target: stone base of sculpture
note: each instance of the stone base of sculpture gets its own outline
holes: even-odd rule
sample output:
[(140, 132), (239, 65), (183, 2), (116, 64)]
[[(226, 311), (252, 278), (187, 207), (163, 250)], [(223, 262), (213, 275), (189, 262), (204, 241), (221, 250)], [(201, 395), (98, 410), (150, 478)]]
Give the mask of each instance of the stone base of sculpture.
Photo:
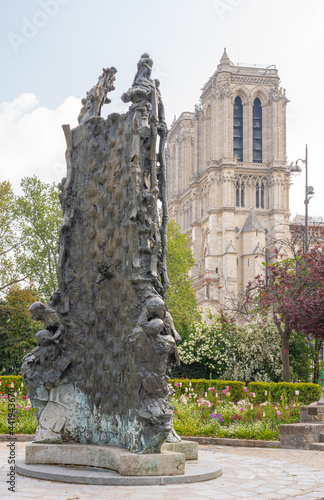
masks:
[(26, 444), (25, 464), (51, 464), (66, 465), (87, 466), (113, 470), (124, 476), (153, 476), (176, 475), (184, 474), (185, 468), (185, 454), (168, 451), (163, 451), (160, 453), (141, 454), (133, 453), (121, 448), (104, 446), (73, 444), (49, 444), (30, 443)]
[(323, 444), (324, 436), (324, 406), (312, 403), (310, 406), (302, 406), (300, 409), (300, 422), (292, 424), (284, 424), (280, 425), (281, 445), (282, 448), (297, 449), (306, 449), (304, 450), (314, 449), (323, 450), (324, 448)]
[(185, 460), (198, 460), (198, 443), (192, 441), (182, 440), (179, 442), (166, 442), (161, 446), (161, 451), (165, 452), (168, 451), (168, 452), (183, 453), (185, 456)]
[(155, 476), (174, 475), (184, 474), (185, 470), (185, 460), (198, 460), (198, 443), (189, 441), (183, 441), (175, 443), (163, 443), (160, 453), (142, 454), (131, 453), (122, 448), (103, 446), (75, 444), (42, 444), (35, 442), (26, 444), (25, 459), (25, 464), (51, 464), (80, 465), (96, 467), (113, 470), (122, 475), (131, 476)]
[(88, 444), (44, 444), (32, 442), (26, 445), (26, 455), (25, 460), (16, 460), (16, 472), (24, 476), (53, 481), (80, 484), (119, 485), (117, 486), (184, 484), (214, 479), (222, 475), (222, 469), (212, 459), (204, 457), (198, 460), (198, 444), (190, 441), (182, 441), (178, 443), (163, 443), (160, 453), (143, 454), (133, 453), (127, 450), (115, 447), (99, 446)]

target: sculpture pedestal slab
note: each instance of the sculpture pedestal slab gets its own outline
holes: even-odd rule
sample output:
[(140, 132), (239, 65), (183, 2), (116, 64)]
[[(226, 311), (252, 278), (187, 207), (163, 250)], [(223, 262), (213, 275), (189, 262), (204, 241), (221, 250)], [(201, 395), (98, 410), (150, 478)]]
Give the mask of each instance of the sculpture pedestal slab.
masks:
[(197, 442), (182, 440), (181, 442), (169, 443), (171, 442), (166, 442), (162, 445), (161, 450), (161, 451), (165, 452), (166, 451), (178, 453), (183, 453), (185, 456), (185, 460), (198, 460), (198, 444)]
[(120, 448), (103, 446), (75, 444), (47, 444), (29, 443), (26, 445), (25, 460), (26, 465), (35, 464), (67, 465), (88, 466), (116, 471), (122, 476), (155, 476), (178, 475), (184, 474), (185, 470), (185, 454), (168, 451), (163, 451), (158, 454), (136, 454)]
[[(156, 454), (135, 454), (123, 449), (103, 446), (74, 444), (67, 445), (28, 443), (26, 447), (26, 460), (16, 460), (16, 472), (21, 475), (38, 479), (68, 483), (85, 484), (127, 486), (150, 485), (186, 484), (216, 479), (222, 475), (222, 468), (213, 459), (208, 457), (197, 460), (190, 460), (185, 464), (185, 454), (166, 451)], [(180, 443), (166, 443), (177, 449), (181, 449), (192, 457), (194, 453), (194, 447), (189, 445), (198, 443), (182, 442)]]
[(308, 405), (310, 406), (302, 406), (300, 409), (300, 418), (301, 422), (309, 422), (320, 423), (324, 423), (324, 406), (320, 405), (316, 405), (312, 406)]
[(320, 434), (324, 432), (324, 423), (302, 422), (303, 423), (285, 424), (280, 425), (280, 433), (281, 437), (280, 439), (282, 448), (301, 449), (309, 449), (312, 444), (320, 441)]

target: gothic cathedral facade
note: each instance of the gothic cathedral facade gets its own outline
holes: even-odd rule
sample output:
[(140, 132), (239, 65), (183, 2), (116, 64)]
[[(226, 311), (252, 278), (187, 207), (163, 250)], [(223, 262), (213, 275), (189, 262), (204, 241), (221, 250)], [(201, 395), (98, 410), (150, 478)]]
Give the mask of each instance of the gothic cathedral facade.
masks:
[(288, 100), (281, 87), (277, 69), (273, 66), (234, 64), (230, 60), (225, 50), (216, 71), (202, 89), (201, 102), (194, 112), (184, 112), (172, 124), (167, 143), (167, 173), (169, 218), (175, 220), (188, 235), (196, 261), (191, 274), (199, 303), (203, 308), (220, 309), (227, 299), (243, 291), (248, 282), (260, 273), (265, 258), (270, 262), (275, 259), (274, 246), (289, 237), (289, 194), (290, 176), (286, 158), (286, 107)]

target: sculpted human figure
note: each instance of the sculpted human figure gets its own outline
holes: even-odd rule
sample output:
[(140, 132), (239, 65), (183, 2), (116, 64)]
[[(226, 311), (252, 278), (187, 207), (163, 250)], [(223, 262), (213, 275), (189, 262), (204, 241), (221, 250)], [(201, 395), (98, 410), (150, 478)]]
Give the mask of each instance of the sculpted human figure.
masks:
[(142, 83), (147, 83), (147, 81), (151, 82), (151, 75), (153, 63), (153, 61), (148, 53), (143, 53), (137, 65), (138, 70), (134, 78), (134, 80), (132, 86)]
[(165, 113), (165, 109), (162, 100), (160, 88), (160, 81), (157, 79), (154, 80), (158, 99), (158, 113), (159, 127), (163, 126), (164, 127), (166, 128)]
[(83, 106), (80, 111), (78, 118), (78, 122), (82, 124), (87, 120), (92, 117), (101, 115), (101, 109), (103, 105), (112, 102), (107, 96), (108, 92), (109, 92), (115, 89), (114, 84), (115, 79), (115, 75), (117, 71), (115, 67), (110, 68), (103, 68), (103, 73), (99, 76), (97, 84), (90, 89), (86, 94), (86, 98), (82, 98), (81, 102)]
[(38, 301), (37, 301), (30, 306), (29, 311), (34, 320), (39, 321), (44, 321), (44, 319), (45, 305)]

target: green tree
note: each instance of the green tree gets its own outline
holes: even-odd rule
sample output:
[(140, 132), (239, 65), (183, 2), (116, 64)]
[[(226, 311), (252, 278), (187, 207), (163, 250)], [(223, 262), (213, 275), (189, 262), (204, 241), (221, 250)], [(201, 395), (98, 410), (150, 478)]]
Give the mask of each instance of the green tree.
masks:
[(38, 180), (35, 176), (22, 179), (21, 184), (24, 195), (17, 198), (17, 208), (19, 216), (20, 228), (22, 239), (21, 245), (22, 251), (18, 258), (19, 271), (28, 278), (29, 283), (35, 285), (40, 295), (47, 298), (57, 289), (57, 278), (58, 248), (57, 241), (62, 220), (62, 214), (58, 194), (58, 189), (55, 184), (47, 184)]
[[(290, 367), (291, 377), (292, 382), (310, 382), (312, 373), (312, 360), (316, 355), (316, 351), (313, 347), (311, 340), (306, 336), (302, 334), (292, 331), (289, 344)], [(317, 380), (314, 382), (317, 383)]]
[(11, 373), (16, 374), (20, 372), (23, 356), (37, 345), (35, 334), (43, 328), (43, 324), (32, 319), (29, 313), (29, 308), (32, 303), (39, 299), (37, 292), (32, 289), (22, 289), (17, 286), (10, 288), (4, 300), (0, 301), (0, 370), (9, 374)]
[[(254, 281), (249, 283), (241, 302), (240, 309), (247, 313), (263, 316), (265, 320), (270, 316), (274, 322), (281, 338), (282, 351), (283, 380), (290, 383), (291, 369), (290, 363), (291, 361), (290, 350), (293, 331), (299, 334), (306, 334), (307, 340), (302, 341), (300, 336), (294, 337), (294, 343), (295, 353), (301, 350), (297, 347), (298, 341), (305, 347), (305, 351), (312, 356), (314, 363), (314, 381), (318, 380), (319, 366), (319, 352), (324, 339), (324, 245), (318, 243), (309, 251), (303, 254), (301, 250), (295, 247), (293, 242), (281, 242), (288, 248), (292, 257), (284, 260), (279, 260), (273, 263), (264, 263), (264, 275), (259, 275), (255, 277)], [(314, 348), (309, 351), (309, 343), (314, 336), (318, 339), (314, 343)], [(280, 257), (278, 249), (274, 248), (274, 256)], [(303, 378), (307, 375), (302, 375), (299, 367), (299, 373)]]
[(189, 246), (188, 236), (182, 233), (179, 225), (174, 221), (168, 222), (167, 237), (168, 241), (167, 262), (168, 277), (170, 284), (167, 293), (167, 297), (166, 301), (171, 315), (172, 315), (174, 322), (176, 328), (183, 339), (188, 336), (194, 321), (200, 318), (200, 312), (197, 303), (196, 295), (189, 276), (189, 272), (194, 264), (195, 260), (192, 251)]
[(23, 280), (26, 276), (21, 276), (18, 272), (16, 262), (17, 253), (21, 250), (21, 242), (22, 238), (18, 228), (18, 220), (17, 201), (9, 181), (4, 181), (0, 183), (0, 292), (4, 291), (7, 288), (16, 283)]
[(62, 220), (62, 215), (58, 195), (58, 188), (54, 184), (47, 184), (42, 182), (35, 177), (26, 177), (21, 182), (23, 196), (15, 196), (9, 181), (0, 182), (0, 292), (4, 293), (10, 286), (23, 281), (29, 286), (36, 286), (39, 292), (44, 298), (48, 298), (57, 289), (57, 271), (58, 249), (57, 240)]

